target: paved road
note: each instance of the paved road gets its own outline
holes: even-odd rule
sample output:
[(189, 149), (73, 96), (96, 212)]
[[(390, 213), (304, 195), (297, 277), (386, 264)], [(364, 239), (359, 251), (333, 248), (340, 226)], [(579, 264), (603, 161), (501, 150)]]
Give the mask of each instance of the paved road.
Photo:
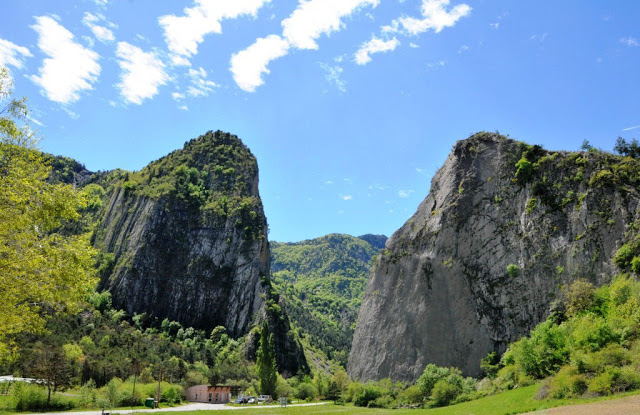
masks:
[(640, 395), (636, 395), (623, 398), (601, 401), (587, 404), (559, 407), (532, 412), (524, 415), (613, 415), (640, 414)]
[[(131, 410), (123, 409), (108, 411), (112, 414), (150, 413), (186, 411), (196, 411), (205, 410), (209, 411), (214, 410), (244, 410), (264, 408), (278, 408), (280, 405), (258, 405), (236, 406), (227, 406), (223, 404), (193, 403), (185, 405), (167, 408), (151, 409), (137, 409)], [(67, 412), (52, 412), (33, 414), (25, 414), (28, 415), (101, 415), (103, 411), (93, 411), (79, 411)], [(294, 406), (306, 406), (323, 405), (326, 403), (309, 403), (305, 404), (297, 404)]]

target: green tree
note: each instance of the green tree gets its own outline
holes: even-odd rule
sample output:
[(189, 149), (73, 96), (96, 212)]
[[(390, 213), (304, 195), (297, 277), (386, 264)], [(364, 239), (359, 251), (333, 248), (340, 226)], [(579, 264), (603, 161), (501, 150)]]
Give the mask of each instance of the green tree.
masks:
[(270, 395), (275, 396), (277, 383), (277, 370), (274, 346), (273, 334), (270, 334), (266, 319), (262, 325), (260, 340), (260, 345), (257, 354), (257, 369), (259, 381), (259, 389), (261, 394)]
[(67, 225), (79, 219), (79, 210), (86, 207), (86, 199), (83, 193), (68, 185), (47, 183), (50, 170), (41, 153), (36, 147), (36, 140), (28, 122), (28, 112), (25, 99), (17, 100), (11, 98), (12, 90), (11, 78), (6, 67), (0, 70), (0, 170), (0, 354), (6, 351), (14, 334), (22, 332), (36, 332), (43, 328), (47, 314), (73, 310), (77, 305), (95, 285), (94, 272), (94, 250), (90, 247), (88, 236), (69, 234)]

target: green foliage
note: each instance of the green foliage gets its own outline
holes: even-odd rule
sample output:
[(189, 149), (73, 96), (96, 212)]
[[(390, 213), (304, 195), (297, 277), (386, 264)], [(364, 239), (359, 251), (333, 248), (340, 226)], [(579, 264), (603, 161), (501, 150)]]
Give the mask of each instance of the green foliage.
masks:
[(375, 248), (364, 239), (344, 235), (332, 234), (320, 238), (294, 243), (270, 242), (272, 275), (275, 290), (280, 292), (293, 325), (297, 327), (307, 347), (313, 346), (329, 358), (344, 366), (348, 357), (357, 315), (372, 266), (371, 259), (377, 252), (377, 247), (383, 244), (380, 237), (363, 235), (377, 244)]
[(506, 270), (509, 277), (514, 278), (518, 276), (520, 272), (520, 268), (515, 264), (508, 264)]
[(595, 299), (595, 286), (591, 283), (583, 279), (578, 279), (563, 290), (563, 294), (567, 316), (570, 317), (574, 316), (593, 307)]
[(564, 316), (555, 314), (532, 330), (530, 335), (510, 345), (501, 362), (504, 367), (499, 371), (498, 380), (506, 387), (525, 384), (528, 378), (544, 378), (551, 375), (545, 395), (554, 398), (579, 397), (586, 393), (597, 395), (604, 395), (640, 388), (640, 368), (634, 363), (640, 356), (640, 283), (623, 275), (615, 278), (612, 283), (596, 289), (590, 282), (579, 279), (563, 289)]
[(619, 154), (630, 157), (635, 158), (640, 158), (640, 145), (635, 138), (629, 141), (619, 136), (614, 147), (614, 151)]
[(257, 354), (257, 359), (256, 363), (259, 382), (259, 388), (260, 394), (269, 395), (276, 397), (277, 375), (277, 370), (273, 336), (269, 331), (268, 322), (265, 320), (262, 325), (259, 348)]
[(90, 246), (88, 236), (69, 231), (80, 217), (79, 211), (88, 205), (84, 195), (69, 185), (49, 183), (47, 179), (51, 171), (42, 154), (35, 148), (36, 143), (28, 123), (28, 112), (24, 100), (11, 100), (11, 82), (6, 68), (0, 68), (0, 171), (0, 260), (0, 292), (2, 296), (0, 303), (0, 355), (4, 352), (11, 341), (10, 336), (23, 332), (37, 332), (42, 330), (47, 317), (53, 313), (76, 311), (78, 304), (95, 283), (93, 265), (94, 250)]

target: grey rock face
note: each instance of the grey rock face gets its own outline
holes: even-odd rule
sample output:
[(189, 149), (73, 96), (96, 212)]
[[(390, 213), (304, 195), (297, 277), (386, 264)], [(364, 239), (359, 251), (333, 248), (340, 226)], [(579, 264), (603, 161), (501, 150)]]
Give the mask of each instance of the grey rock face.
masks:
[[(96, 233), (96, 244), (114, 256), (114, 267), (102, 277), (101, 285), (112, 293), (115, 306), (133, 313), (145, 312), (161, 319), (167, 318), (195, 328), (208, 329), (221, 325), (234, 337), (244, 334), (263, 306), (261, 276), (269, 276), (269, 250), (266, 235), (266, 222), (258, 192), (257, 163), (249, 151), (236, 137), (216, 131), (204, 136), (137, 173), (133, 179), (143, 183), (133, 190), (127, 184), (114, 186), (109, 196), (104, 215)], [(149, 190), (156, 176), (145, 177), (147, 171), (160, 170), (168, 178), (180, 163), (197, 170), (203, 178), (199, 188), (208, 197), (195, 208), (193, 200), (180, 195), (186, 192), (177, 185), (170, 191), (160, 193)], [(238, 207), (247, 201), (253, 201), (253, 207)], [(225, 177), (216, 174), (224, 169), (230, 172)], [(221, 148), (227, 148), (223, 156), (214, 152)], [(229, 185), (231, 173), (235, 182)], [(211, 207), (218, 203), (224, 208)]]
[[(616, 157), (605, 153), (553, 153), (493, 134), (481, 133), (457, 143), (443, 166), (433, 178), (430, 192), (414, 214), (388, 241), (373, 270), (360, 312), (349, 361), (349, 374), (361, 381), (389, 377), (397, 380), (416, 381), (428, 363), (459, 368), (467, 375), (480, 375), (480, 359), (492, 350), (503, 352), (508, 344), (525, 334), (548, 315), (550, 306), (559, 295), (561, 286), (577, 278), (586, 278), (597, 284), (608, 282), (615, 269), (610, 259), (625, 240), (625, 230), (636, 218), (639, 198), (637, 186), (615, 185), (599, 178), (598, 173), (607, 168)], [(516, 164), (523, 154), (532, 162), (530, 174), (517, 173)]]

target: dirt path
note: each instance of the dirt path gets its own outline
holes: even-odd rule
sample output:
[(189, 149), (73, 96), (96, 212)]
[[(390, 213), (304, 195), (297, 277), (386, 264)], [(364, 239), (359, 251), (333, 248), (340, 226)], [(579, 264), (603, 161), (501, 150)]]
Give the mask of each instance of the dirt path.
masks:
[(636, 395), (623, 398), (596, 402), (587, 404), (560, 407), (532, 412), (523, 415), (617, 415), (640, 414), (640, 395)]
[[(109, 412), (112, 415), (116, 414), (120, 415), (136, 413), (148, 413), (188, 411), (196, 411), (205, 410), (209, 411), (214, 410), (246, 410), (266, 408), (278, 408), (280, 405), (263, 405), (233, 406), (228, 406), (224, 404), (193, 403), (174, 407), (155, 409), (141, 409), (129, 410), (125, 409), (109, 410), (105, 410), (105, 413)], [(27, 415), (101, 415), (103, 411), (97, 410), (91, 411), (56, 412), (39, 413), (37, 414), (24, 414)], [(307, 406), (322, 405), (326, 403), (319, 403), (297, 404), (293, 406)]]

